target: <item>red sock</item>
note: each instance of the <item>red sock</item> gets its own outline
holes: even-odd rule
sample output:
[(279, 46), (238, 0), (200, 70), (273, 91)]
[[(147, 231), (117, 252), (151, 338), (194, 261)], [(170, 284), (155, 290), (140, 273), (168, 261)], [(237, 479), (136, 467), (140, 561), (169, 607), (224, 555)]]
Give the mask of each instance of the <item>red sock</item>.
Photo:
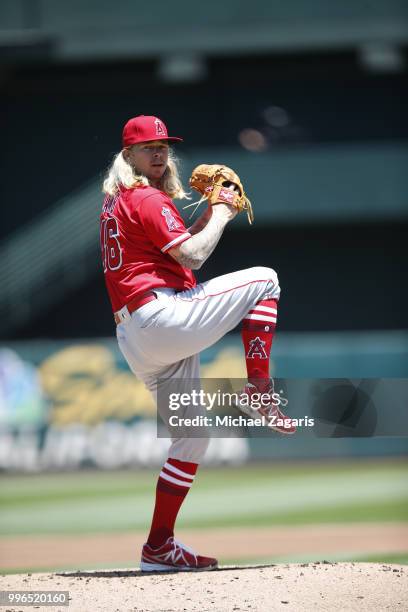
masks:
[(270, 379), (270, 356), (273, 338), (276, 326), (277, 314), (277, 300), (273, 299), (259, 301), (254, 308), (252, 308), (243, 320), (242, 331), (242, 338), (245, 350), (248, 381), (254, 383), (259, 388), (267, 387)]
[(169, 537), (174, 535), (174, 527), (178, 512), (193, 482), (195, 474), (199, 464), (177, 460), (169, 457), (162, 469), (157, 482), (155, 507), (150, 531), (147, 542), (152, 548), (158, 548), (167, 541)]

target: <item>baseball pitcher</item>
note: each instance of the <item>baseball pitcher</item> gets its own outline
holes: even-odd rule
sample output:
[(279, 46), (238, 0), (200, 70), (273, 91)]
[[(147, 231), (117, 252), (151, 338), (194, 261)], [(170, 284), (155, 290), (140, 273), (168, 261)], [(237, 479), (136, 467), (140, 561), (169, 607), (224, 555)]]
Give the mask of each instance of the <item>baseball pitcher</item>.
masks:
[[(280, 289), (276, 272), (268, 267), (256, 267), (235, 272), (197, 284), (192, 270), (198, 270), (213, 252), (226, 226), (241, 210), (246, 211), (249, 221), (253, 221), (252, 208), (239, 178), (232, 169), (217, 164), (197, 166), (191, 177), (190, 186), (198, 191), (208, 206), (190, 229), (186, 227), (173, 201), (187, 197), (179, 178), (177, 163), (169, 144), (183, 139), (169, 136), (166, 125), (158, 117), (141, 115), (130, 119), (123, 128), (122, 150), (116, 155), (103, 184), (105, 194), (100, 221), (100, 241), (106, 284), (113, 310), (119, 347), (134, 374), (141, 379), (156, 399), (159, 384), (164, 385), (173, 378), (189, 380), (199, 378), (199, 354), (242, 322), (242, 340), (245, 354), (248, 382), (242, 393), (248, 397), (261, 392), (271, 399), (258, 412), (270, 426), (285, 434), (292, 434), (296, 429), (274, 403), (269, 367), (271, 348), (276, 325)], [(217, 568), (217, 559), (197, 555), (174, 538), (174, 527), (180, 507), (194, 481), (198, 467), (207, 449), (209, 438), (173, 437), (168, 457), (158, 478), (155, 505), (150, 532), (142, 551), (141, 567), (142, 571), (194, 570)], [(198, 408), (187, 408), (183, 416), (195, 416)], [(168, 423), (168, 413), (160, 415)], [(249, 414), (247, 402), (242, 410)]]

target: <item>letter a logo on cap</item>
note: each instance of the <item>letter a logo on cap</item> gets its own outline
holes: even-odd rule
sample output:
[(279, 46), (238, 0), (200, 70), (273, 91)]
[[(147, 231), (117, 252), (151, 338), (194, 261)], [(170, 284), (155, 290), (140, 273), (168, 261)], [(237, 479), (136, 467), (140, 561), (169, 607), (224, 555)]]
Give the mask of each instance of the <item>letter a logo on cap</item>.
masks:
[(156, 128), (156, 135), (159, 136), (166, 136), (166, 131), (165, 133), (164, 127), (161, 121), (157, 118), (156, 117), (154, 124), (155, 122)]

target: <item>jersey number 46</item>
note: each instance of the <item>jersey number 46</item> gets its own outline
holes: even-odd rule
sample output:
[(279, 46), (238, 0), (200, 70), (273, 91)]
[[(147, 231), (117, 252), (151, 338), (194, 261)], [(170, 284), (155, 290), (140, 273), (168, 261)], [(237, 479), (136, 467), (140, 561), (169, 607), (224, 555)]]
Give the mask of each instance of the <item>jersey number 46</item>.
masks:
[(117, 219), (110, 217), (101, 220), (100, 231), (100, 239), (104, 273), (108, 270), (118, 270), (122, 264), (122, 249), (119, 240), (119, 231)]

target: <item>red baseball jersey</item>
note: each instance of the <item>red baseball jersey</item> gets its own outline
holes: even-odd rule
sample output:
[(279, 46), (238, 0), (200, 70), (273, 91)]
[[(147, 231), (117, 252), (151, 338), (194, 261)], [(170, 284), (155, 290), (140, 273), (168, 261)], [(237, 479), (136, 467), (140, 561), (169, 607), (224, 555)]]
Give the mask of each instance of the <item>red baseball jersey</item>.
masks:
[(121, 189), (116, 196), (105, 196), (100, 221), (100, 239), (105, 279), (113, 311), (119, 310), (137, 296), (142, 295), (153, 288), (166, 287), (182, 290), (194, 287), (196, 282), (193, 272), (177, 263), (166, 251), (191, 237), (177, 209), (170, 198), (163, 192), (149, 186), (130, 189)]

